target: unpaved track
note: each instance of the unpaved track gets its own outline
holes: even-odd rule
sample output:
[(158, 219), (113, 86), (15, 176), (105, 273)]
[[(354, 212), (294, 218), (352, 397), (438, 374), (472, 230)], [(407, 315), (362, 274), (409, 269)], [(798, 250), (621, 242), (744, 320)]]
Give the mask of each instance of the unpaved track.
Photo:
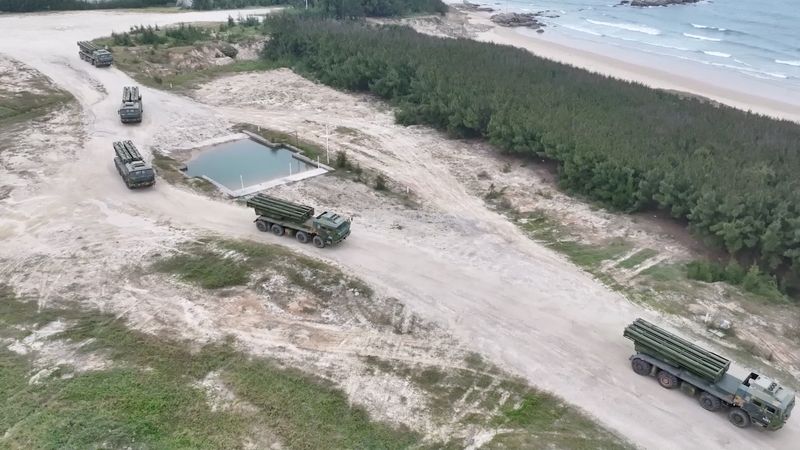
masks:
[[(800, 434), (796, 418), (778, 433), (734, 429), (722, 414), (706, 413), (694, 401), (633, 374), (627, 362), (633, 346), (620, 335), (624, 326), (638, 315), (649, 316), (550, 251), (520, 235), (512, 224), (484, 208), (483, 201), (468, 194), (451, 173), (424, 149), (432, 132), (416, 129), (401, 131), (389, 124), (364, 121), (365, 132), (379, 137), (381, 145), (390, 153), (381, 166), (391, 177), (411, 186), (424, 200), (458, 224), (459, 233), (423, 236), (417, 241), (356, 220), (352, 236), (343, 246), (321, 252), (258, 233), (252, 225), (252, 212), (232, 204), (214, 201), (162, 183), (150, 191), (130, 192), (120, 181), (111, 161), (111, 140), (131, 137), (144, 149), (154, 144), (167, 148), (216, 136), (240, 115), (264, 121), (297, 126), (314, 117), (300, 116), (286, 110), (237, 111), (202, 105), (190, 99), (148, 89), (143, 90), (146, 120), (139, 126), (122, 127), (115, 113), (121, 88), (132, 81), (117, 69), (97, 69), (78, 59), (76, 41), (126, 30), (129, 25), (224, 19), (229, 11), (177, 14), (150, 14), (111, 12), (87, 12), (0, 17), (0, 52), (38, 69), (76, 97), (84, 108), (87, 142), (76, 161), (68, 163), (38, 197), (15, 205), (14, 215), (0, 218), (4, 239), (1, 257), (45, 246), (56, 230), (85, 230), (85, 241), (104, 239), (146, 239), (147, 224), (167, 223), (179, 228), (214, 231), (229, 236), (272, 240), (310, 254), (331, 258), (387, 294), (393, 295), (427, 318), (439, 321), (477, 350), (525, 375), (530, 381), (575, 403), (638, 444), (648, 448), (707, 448), (796, 449)], [(342, 111), (337, 121), (362, 129), (356, 115)], [(108, 210), (121, 211), (135, 217), (120, 221)], [(207, 129), (207, 133), (187, 135), (184, 130)]]

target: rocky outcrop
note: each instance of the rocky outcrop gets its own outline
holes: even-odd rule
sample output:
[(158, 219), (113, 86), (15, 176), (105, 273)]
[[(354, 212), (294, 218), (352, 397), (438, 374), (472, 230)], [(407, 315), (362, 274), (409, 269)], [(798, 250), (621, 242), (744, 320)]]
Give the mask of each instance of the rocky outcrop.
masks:
[(472, 3), (468, 2), (469, 1), (464, 0), (462, 5), (455, 5), (466, 11), (491, 12), (495, 12), (493, 8)]
[(546, 26), (538, 20), (538, 14), (534, 13), (500, 13), (491, 16), (491, 21), (501, 26), (512, 27), (525, 27), (535, 29), (539, 29)]
[(660, 6), (665, 6), (677, 4), (686, 4), (695, 3), (701, 0), (625, 0), (620, 3), (622, 5), (627, 5), (639, 7)]

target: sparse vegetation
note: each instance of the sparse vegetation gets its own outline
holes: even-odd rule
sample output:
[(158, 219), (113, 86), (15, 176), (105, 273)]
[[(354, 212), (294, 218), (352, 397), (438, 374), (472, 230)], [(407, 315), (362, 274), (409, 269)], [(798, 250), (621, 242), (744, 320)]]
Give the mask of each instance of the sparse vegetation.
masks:
[[(128, 32), (112, 33), (111, 37), (93, 40), (96, 44), (106, 46), (114, 53), (115, 65), (143, 84), (168, 89), (189, 89), (218, 76), (225, 74), (267, 69), (275, 66), (262, 59), (242, 58), (238, 46), (259, 46), (264, 38), (262, 27), (253, 23), (261, 20), (251, 16), (244, 16), (222, 24), (181, 24), (165, 28), (149, 25), (134, 26)], [(224, 56), (235, 60), (220, 65), (214, 61)]]
[(183, 185), (195, 190), (200, 193), (210, 196), (220, 196), (219, 191), (214, 184), (202, 178), (194, 177), (191, 178), (184, 175), (180, 170), (183, 164), (172, 158), (157, 151), (153, 151), (153, 164), (156, 168), (159, 176), (171, 184)]
[(603, 275), (598, 270), (601, 262), (618, 258), (631, 249), (631, 243), (621, 239), (613, 239), (602, 245), (593, 245), (585, 244), (572, 237), (555, 222), (541, 212), (533, 212), (518, 218), (517, 222), (524, 231), (531, 237), (549, 247), (567, 256), (572, 262), (597, 276)]
[(444, 423), (456, 423), (503, 430), (489, 443), (487, 448), (560, 448), (613, 449), (630, 448), (627, 443), (597, 425), (572, 407), (553, 396), (530, 387), (523, 379), (513, 377), (485, 362), (478, 354), (470, 354), (464, 359), (468, 369), (452, 368), (445, 370), (435, 366), (410, 365), (402, 361), (393, 361), (371, 356), (364, 359), (370, 370), (392, 374), (405, 379), (424, 392), (430, 400), (428, 406), (435, 419)]
[(187, 243), (176, 253), (160, 259), (153, 264), (152, 269), (158, 272), (173, 274), (186, 281), (208, 289), (214, 289), (248, 284), (251, 279), (266, 267), (284, 274), (296, 285), (325, 298), (331, 297), (331, 290), (343, 288), (354, 290), (367, 297), (371, 297), (373, 293), (369, 287), (359, 280), (347, 276), (333, 267), (316, 260), (296, 254), (279, 246), (248, 241), (226, 240), (207, 238), (193, 243)]
[(658, 253), (657, 251), (647, 248), (640, 250), (634, 254), (617, 264), (617, 268), (618, 267), (626, 269), (630, 269), (634, 268), (638, 266), (647, 260), (657, 255)]
[[(7, 90), (4, 85), (0, 82), (0, 126), (16, 123), (31, 119), (47, 113), (58, 107), (71, 101), (73, 97), (68, 93), (55, 87), (43, 75), (36, 74), (28, 81), (32, 89), (17, 91)], [(1, 73), (0, 80), (5, 81)]]
[[(15, 314), (0, 317), (0, 335), (13, 340), (55, 320), (62, 320), (69, 324), (65, 331), (43, 340), (44, 347), (55, 340), (76, 344), (81, 343), (80, 352), (104, 355), (111, 363), (110, 367), (83, 372), (67, 364), (60, 365), (50, 376), (40, 376), (35, 384), (28, 381), (37, 371), (32, 363), (37, 353), (17, 354), (3, 346), (0, 352), (0, 439), (9, 448), (239, 448), (248, 439), (260, 448), (268, 448), (276, 442), (287, 448), (372, 448), (399, 449), (420, 445), (420, 435), (370, 420), (366, 412), (349, 404), (346, 396), (327, 381), (295, 370), (280, 367), (271, 361), (246, 355), (237, 350), (232, 340), (206, 345), (198, 351), (185, 343), (132, 331), (115, 315), (71, 309), (38, 309), (35, 299), (19, 300), (6, 288), (0, 288), (0, 308), (9, 308)], [(218, 373), (219, 378), (238, 400), (250, 406), (247, 410), (211, 407), (203, 390), (196, 385), (211, 372)], [(268, 430), (271, 437), (265, 442), (261, 430)]]
[(326, 162), (324, 158), (326, 154), (325, 148), (311, 141), (300, 138), (297, 133), (289, 133), (280, 131), (251, 124), (241, 123), (231, 127), (236, 131), (240, 131), (245, 130), (258, 135), (271, 142), (277, 144), (288, 144), (293, 146), (302, 151), (305, 156), (313, 160), (320, 158), (322, 163)]

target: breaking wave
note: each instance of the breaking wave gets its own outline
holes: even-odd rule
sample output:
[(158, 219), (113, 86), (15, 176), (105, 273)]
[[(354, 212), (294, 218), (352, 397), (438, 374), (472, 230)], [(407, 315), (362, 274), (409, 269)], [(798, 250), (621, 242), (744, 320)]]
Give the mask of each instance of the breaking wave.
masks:
[(725, 32), (723, 31), (728, 31), (728, 29), (724, 28), (717, 27), (704, 25), (691, 23), (692, 27), (696, 28), (697, 29), (708, 29)]
[(661, 31), (657, 29), (643, 25), (627, 23), (620, 23), (599, 21), (590, 19), (586, 19), (587, 22), (597, 25), (605, 26), (630, 31), (642, 33), (650, 35), (660, 35)]
[(683, 33), (683, 36), (691, 38), (700, 40), (718, 42), (722, 41), (722, 39), (717, 38), (713, 38), (704, 36), (687, 33)]

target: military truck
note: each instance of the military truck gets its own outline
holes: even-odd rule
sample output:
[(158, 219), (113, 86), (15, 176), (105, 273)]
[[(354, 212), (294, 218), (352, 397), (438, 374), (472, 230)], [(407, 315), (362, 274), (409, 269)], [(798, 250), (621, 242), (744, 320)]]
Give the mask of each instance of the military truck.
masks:
[(122, 104), (118, 111), (122, 123), (141, 122), (142, 120), (143, 106), (142, 97), (137, 86), (127, 86), (123, 88)]
[(144, 161), (138, 150), (130, 140), (113, 142), (113, 147), (116, 154), (114, 161), (116, 168), (130, 190), (139, 187), (145, 187), (155, 185), (155, 173), (151, 166)]
[(753, 372), (742, 380), (728, 373), (731, 361), (719, 355), (704, 349), (640, 318), (624, 329), (623, 336), (633, 341), (637, 353), (630, 357), (633, 371), (639, 375), (656, 377), (661, 386), (668, 389), (679, 388), (690, 396), (698, 395), (699, 404), (706, 410), (718, 412), (724, 405), (728, 410), (729, 421), (742, 429), (753, 423), (769, 430), (779, 430), (789, 417), (795, 402), (795, 392), (779, 385), (776, 381)]
[(79, 55), (81, 59), (89, 62), (96, 67), (101, 67), (110, 66), (113, 62), (113, 55), (107, 50), (99, 47), (88, 41), (78, 41), (79, 51)]
[(334, 213), (326, 211), (316, 216), (312, 207), (298, 204), (283, 200), (263, 194), (258, 194), (246, 201), (247, 206), (254, 208), (258, 217), (254, 221), (258, 229), (263, 232), (269, 231), (278, 236), (284, 235), (287, 231), (293, 232), (296, 240), (302, 243), (312, 242), (318, 248), (338, 244), (349, 236), (351, 220)]

